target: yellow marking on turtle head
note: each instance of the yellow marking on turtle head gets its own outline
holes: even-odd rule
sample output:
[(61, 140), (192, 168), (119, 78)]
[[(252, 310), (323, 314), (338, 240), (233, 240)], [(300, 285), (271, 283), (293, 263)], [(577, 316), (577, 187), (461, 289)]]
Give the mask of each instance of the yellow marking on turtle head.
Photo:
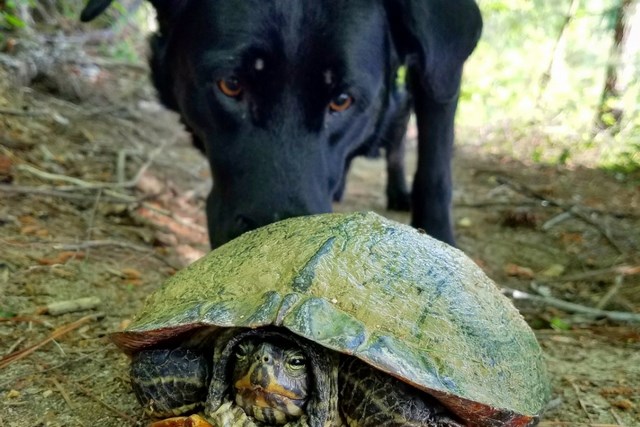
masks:
[(235, 382), (234, 387), (238, 390), (261, 390), (266, 393), (275, 394), (291, 399), (299, 399), (304, 398), (304, 396), (300, 396), (293, 391), (287, 389), (277, 382), (274, 374), (271, 368), (266, 369), (268, 382), (266, 387), (264, 387), (258, 383), (263, 382), (263, 376), (264, 370), (262, 369), (258, 370), (256, 377), (258, 384), (251, 379), (255, 368), (253, 366), (246, 375), (245, 375)]

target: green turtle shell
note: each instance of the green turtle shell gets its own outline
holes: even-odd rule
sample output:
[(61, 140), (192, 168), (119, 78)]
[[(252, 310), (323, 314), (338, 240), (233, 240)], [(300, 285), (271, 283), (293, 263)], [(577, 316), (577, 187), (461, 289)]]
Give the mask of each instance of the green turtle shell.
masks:
[(511, 303), (473, 261), (461, 252), (410, 227), (386, 219), (374, 213), (326, 214), (288, 219), (245, 234), (215, 250), (167, 280), (161, 288), (149, 297), (143, 310), (125, 331), (113, 334), (113, 341), (126, 352), (131, 353), (171, 341), (174, 345), (204, 327), (211, 328), (279, 326), (327, 348), (351, 355), (436, 397), (459, 416), (473, 425), (498, 426), (522, 426), (535, 423), (548, 399), (549, 387), (541, 350), (532, 331)]

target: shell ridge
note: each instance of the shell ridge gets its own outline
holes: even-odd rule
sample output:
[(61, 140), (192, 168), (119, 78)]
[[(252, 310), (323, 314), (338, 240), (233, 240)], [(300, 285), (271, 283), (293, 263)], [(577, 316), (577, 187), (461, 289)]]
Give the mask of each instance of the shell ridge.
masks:
[(306, 293), (312, 285), (314, 277), (315, 277), (316, 269), (324, 256), (331, 250), (336, 239), (336, 236), (331, 236), (324, 242), (310, 258), (294, 279), (292, 284), (293, 290), (299, 293)]
[(280, 326), (283, 324), (284, 320), (292, 311), (296, 307), (298, 302), (302, 299), (301, 295), (297, 293), (289, 293), (283, 298), (273, 323), (276, 326)]

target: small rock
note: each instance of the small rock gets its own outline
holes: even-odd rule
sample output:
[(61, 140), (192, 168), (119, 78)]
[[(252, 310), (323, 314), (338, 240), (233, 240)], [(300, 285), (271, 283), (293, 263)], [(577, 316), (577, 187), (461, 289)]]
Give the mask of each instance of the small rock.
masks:
[(461, 218), (458, 222), (458, 226), (462, 228), (469, 228), (473, 226), (473, 223), (471, 219), (467, 217), (463, 217), (465, 218)]
[(51, 390), (47, 390), (42, 393), (42, 395), (45, 399), (46, 398), (50, 397), (53, 393), (53, 391)]
[(69, 126), (70, 122), (71, 121), (67, 118), (57, 113), (53, 113), (55, 114), (52, 114), (52, 118), (57, 124), (67, 127), (65, 126)]

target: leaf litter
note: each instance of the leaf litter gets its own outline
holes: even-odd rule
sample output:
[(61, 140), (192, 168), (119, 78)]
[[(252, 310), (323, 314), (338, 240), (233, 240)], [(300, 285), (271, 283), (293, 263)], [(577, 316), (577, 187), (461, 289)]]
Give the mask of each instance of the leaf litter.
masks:
[[(38, 89), (11, 85), (0, 67), (0, 109), (35, 113), (31, 114), (0, 114), (0, 377), (0, 427), (146, 425), (146, 420), (128, 385), (128, 360), (109, 343), (108, 334), (125, 326), (152, 291), (177, 270), (208, 251), (204, 205), (210, 182), (207, 163), (191, 145), (176, 116), (159, 107), (144, 71), (133, 68), (105, 76), (87, 99), (71, 101)], [(630, 176), (624, 182), (600, 170), (524, 164), (460, 141), (454, 164), (456, 187), (454, 200), (459, 245), (503, 287), (537, 297), (514, 300), (536, 332), (545, 351), (553, 384), (553, 399), (541, 426), (640, 426), (640, 327), (633, 320), (640, 312), (640, 176)], [(357, 159), (353, 165), (344, 202), (336, 206), (336, 211), (372, 210), (406, 223), (409, 215), (385, 210), (384, 162), (380, 159)], [(588, 308), (628, 313), (631, 320), (614, 322), (605, 318), (561, 309), (547, 303), (552, 297)], [(99, 302), (54, 317), (41, 309), (57, 302), (72, 302), (89, 298)], [(408, 153), (414, 153), (415, 136), (410, 132)]]

